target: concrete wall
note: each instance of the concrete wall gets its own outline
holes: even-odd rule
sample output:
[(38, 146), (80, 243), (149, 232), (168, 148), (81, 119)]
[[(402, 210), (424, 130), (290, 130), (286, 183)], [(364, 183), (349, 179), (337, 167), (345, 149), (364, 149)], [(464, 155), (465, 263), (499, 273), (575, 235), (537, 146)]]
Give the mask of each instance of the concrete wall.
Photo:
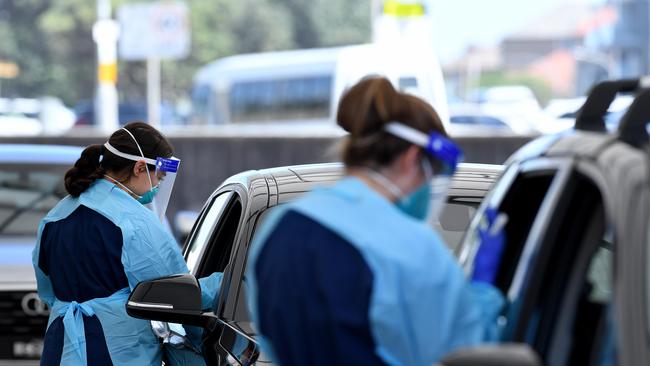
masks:
[[(233, 135), (208, 134), (203, 136), (192, 136), (171, 133), (167, 134), (175, 148), (175, 155), (182, 160), (181, 166), (168, 212), (170, 219), (177, 210), (188, 209), (199, 210), (208, 196), (228, 177), (236, 173), (248, 170), (290, 165), (337, 161), (336, 145), (341, 138), (337, 136), (296, 137)], [(455, 139), (465, 152), (465, 162), (502, 164), (508, 156), (530, 139), (530, 137), (513, 137), (463, 137)], [(0, 143), (19, 143), (52, 144), (84, 146), (96, 143), (103, 143), (107, 137), (103, 135), (89, 133), (71, 136), (15, 138), (0, 138)]]

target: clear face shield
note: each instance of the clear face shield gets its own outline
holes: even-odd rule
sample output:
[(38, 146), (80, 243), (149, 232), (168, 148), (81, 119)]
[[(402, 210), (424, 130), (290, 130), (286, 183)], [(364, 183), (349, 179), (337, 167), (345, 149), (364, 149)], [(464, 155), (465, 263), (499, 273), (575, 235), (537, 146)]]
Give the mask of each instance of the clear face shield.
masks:
[[(149, 180), (150, 190), (141, 195), (136, 194), (130, 189), (114, 179), (110, 177), (114, 182), (129, 191), (132, 195), (136, 196), (138, 201), (153, 211), (160, 220), (164, 221), (166, 211), (171, 195), (180, 163), (180, 159), (173, 157), (167, 158), (163, 157), (159, 157), (155, 160), (144, 156), (139, 144), (131, 132), (124, 128), (121, 128), (125, 131), (132, 137), (140, 153), (140, 156), (126, 153), (119, 151), (108, 142), (104, 143), (104, 147), (113, 154), (132, 161), (143, 161), (146, 163), (147, 175)], [(155, 167), (154, 174), (158, 181), (154, 187), (150, 167)]]
[(180, 163), (180, 160), (174, 157), (168, 158), (163, 158), (159, 157), (156, 161), (156, 167), (155, 174), (158, 179), (157, 192), (153, 198), (150, 208), (154, 211), (161, 221), (164, 221), (166, 210), (168, 206), (171, 196), (176, 177)]
[(459, 147), (453, 142), (439, 133), (433, 132), (428, 135), (422, 132), (405, 125), (399, 122), (390, 122), (385, 128), (386, 132), (410, 142), (423, 148), (429, 156), (442, 164), (442, 172), (434, 176), (432, 167), (428, 159), (422, 161), (422, 168), (429, 186), (429, 194), (428, 211), (424, 219), (428, 222), (438, 222), (441, 212), (445, 205), (452, 182), (452, 178), (457, 166), (462, 160), (462, 153)]

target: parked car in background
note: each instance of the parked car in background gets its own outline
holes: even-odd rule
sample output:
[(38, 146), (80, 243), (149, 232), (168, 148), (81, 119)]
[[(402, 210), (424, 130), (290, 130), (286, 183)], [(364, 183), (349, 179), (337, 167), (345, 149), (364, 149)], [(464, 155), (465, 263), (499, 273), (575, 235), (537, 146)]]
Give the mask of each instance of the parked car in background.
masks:
[(471, 134), (491, 134), (495, 135), (504, 134), (513, 134), (517, 128), (509, 125), (514, 122), (501, 116), (491, 115), (484, 111), (479, 104), (467, 103), (455, 103), (450, 106), (450, 123), (449, 130), (452, 135)]
[[(273, 210), (280, 205), (293, 201), (312, 189), (335, 183), (343, 175), (343, 166), (339, 164), (315, 164), (245, 172), (227, 179), (208, 199), (185, 245), (184, 254), (192, 275), (183, 279), (171, 278), (171, 282), (193, 280), (193, 276), (202, 277), (217, 271), (224, 272), (221, 292), (214, 304), (212, 313), (205, 318), (197, 311), (194, 318), (187, 318), (188, 311), (161, 311), (152, 304), (171, 304), (182, 297), (185, 305), (177, 305), (174, 309), (187, 309), (187, 298), (187, 289), (164, 289), (167, 299), (138, 298), (137, 288), (130, 299), (127, 309), (132, 316), (155, 320), (206, 326), (203, 342), (204, 355), (208, 364), (214, 365), (246, 364), (256, 358), (259, 365), (269, 363), (260, 352), (246, 305), (246, 285), (244, 274), (248, 249), (258, 227)], [(438, 230), (452, 250), (458, 245), (477, 207), (503, 169), (499, 165), (461, 164), (454, 177), (448, 201), (439, 221), (429, 223)], [(151, 286), (153, 282), (144, 282), (141, 286)]]
[[(118, 105), (118, 121), (121, 126), (134, 121), (143, 121), (148, 122), (147, 105), (143, 102), (120, 102)], [(78, 103), (75, 107), (76, 120), (74, 126), (96, 126), (94, 102), (86, 100)], [(173, 106), (167, 103), (162, 103), (160, 111), (161, 124), (165, 125), (177, 123), (178, 119)]]
[(31, 253), (34, 247), (39, 223), (43, 216), (67, 194), (63, 185), (63, 177), (66, 172), (80, 156), (82, 149), (78, 147), (45, 145), (19, 145), (1, 144), (0, 149), (0, 364), (10, 361), (23, 361), (20, 365), (37, 364), (41, 354), (49, 310), (45, 304), (41, 302), (36, 292), (36, 282), (32, 266)]
[(522, 85), (505, 85), (482, 88), (477, 91), (473, 101), (479, 105), (482, 112), (487, 115), (498, 117), (507, 121), (508, 126), (517, 134), (534, 134), (545, 131), (548, 120), (541, 108), (537, 99), (531, 89)]
[(0, 98), (0, 122), (3, 126), (0, 132), (1, 136), (29, 136), (41, 134), (59, 134), (68, 130), (74, 124), (75, 116), (73, 111), (65, 106), (59, 98), (49, 97), (42, 97), (37, 99), (27, 98)]

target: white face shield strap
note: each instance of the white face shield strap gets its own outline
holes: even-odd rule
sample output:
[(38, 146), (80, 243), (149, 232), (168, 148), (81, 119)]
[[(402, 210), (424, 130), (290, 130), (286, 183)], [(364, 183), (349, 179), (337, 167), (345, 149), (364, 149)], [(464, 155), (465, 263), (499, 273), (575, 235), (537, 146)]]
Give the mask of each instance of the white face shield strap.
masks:
[[(135, 143), (141, 156), (126, 153), (119, 151), (108, 142), (103, 145), (108, 151), (122, 158), (133, 161), (145, 161), (151, 191), (155, 188), (157, 192), (150, 203), (144, 205), (152, 210), (163, 222), (166, 210), (169, 202), (180, 163), (180, 159), (173, 157), (169, 158), (159, 157), (155, 160), (144, 156), (143, 152), (139, 144), (131, 132), (124, 128), (121, 128), (129, 134)], [(156, 166), (155, 173), (158, 179), (158, 185), (154, 187), (150, 176), (149, 165)]]

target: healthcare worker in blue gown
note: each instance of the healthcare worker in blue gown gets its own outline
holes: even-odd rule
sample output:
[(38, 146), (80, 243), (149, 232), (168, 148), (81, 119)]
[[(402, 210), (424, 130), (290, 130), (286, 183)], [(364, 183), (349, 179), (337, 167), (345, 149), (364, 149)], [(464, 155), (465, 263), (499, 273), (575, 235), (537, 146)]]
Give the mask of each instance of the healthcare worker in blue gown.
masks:
[(503, 299), (499, 291), (488, 284), (469, 281), (448, 248), (425, 221), (438, 214), (445, 201), (452, 175), (461, 157), (461, 151), (446, 135), (439, 117), (431, 106), (417, 97), (395, 91), (387, 79), (376, 77), (362, 80), (345, 93), (340, 102), (337, 118), (339, 125), (350, 133), (341, 153), (347, 174), (332, 187), (318, 189), (270, 214), (253, 242), (247, 269), (247, 282), (250, 287), (249, 307), (261, 336), (263, 349), (280, 365), (432, 365), (447, 353), (461, 347), (476, 345), (492, 338)]
[[(113, 133), (105, 144), (88, 146), (65, 176), (65, 186), (69, 194), (45, 216), (39, 227), (37, 244), (33, 253), (33, 263), (36, 274), (39, 296), (52, 308), (45, 337), (41, 365), (160, 365), (163, 347), (153, 332), (150, 321), (132, 318), (126, 314), (125, 306), (131, 290), (141, 281), (182, 273), (188, 273), (188, 269), (176, 241), (160, 221), (167, 203), (155, 200), (161, 196), (167, 201), (172, 188), (166, 182), (172, 183), (180, 161), (172, 157), (172, 146), (157, 130), (144, 123), (132, 123)], [(210, 308), (218, 292), (221, 280), (221, 272), (201, 280), (203, 307)], [(200, 364), (200, 358), (184, 355), (188, 350), (171, 348), (172, 359), (194, 359), (191, 364)], [(196, 335), (196, 329), (187, 328), (187, 335)]]

